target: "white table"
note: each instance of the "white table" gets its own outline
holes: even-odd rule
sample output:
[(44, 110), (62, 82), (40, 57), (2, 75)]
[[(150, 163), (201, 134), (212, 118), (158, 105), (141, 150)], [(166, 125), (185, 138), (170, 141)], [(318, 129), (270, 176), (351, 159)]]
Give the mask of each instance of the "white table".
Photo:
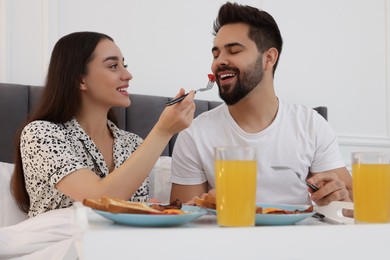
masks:
[(87, 213), (88, 225), (80, 242), (83, 259), (167, 259), (171, 260), (178, 259), (241, 259), (308, 259), (312, 260), (327, 259), (390, 259), (390, 224), (333, 225), (320, 222), (313, 218), (308, 219), (291, 226), (261, 226), (245, 228), (222, 228), (217, 226), (215, 215), (206, 215), (193, 222), (179, 227), (161, 228), (142, 228), (114, 224), (88, 209)]

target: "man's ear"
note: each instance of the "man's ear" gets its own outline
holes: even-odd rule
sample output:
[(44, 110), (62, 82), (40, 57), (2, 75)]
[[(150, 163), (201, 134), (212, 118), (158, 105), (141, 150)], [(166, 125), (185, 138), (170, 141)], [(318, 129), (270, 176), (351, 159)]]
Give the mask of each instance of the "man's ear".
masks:
[(279, 54), (277, 49), (275, 48), (270, 48), (263, 54), (265, 54), (264, 61), (265, 70), (269, 69), (273, 69), (274, 66), (278, 58), (278, 56)]

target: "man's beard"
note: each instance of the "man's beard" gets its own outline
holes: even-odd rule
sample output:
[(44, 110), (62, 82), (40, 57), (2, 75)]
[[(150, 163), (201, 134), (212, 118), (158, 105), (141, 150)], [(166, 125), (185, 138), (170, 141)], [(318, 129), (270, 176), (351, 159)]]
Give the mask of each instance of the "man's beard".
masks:
[(221, 67), (218, 71), (229, 70), (236, 72), (236, 82), (235, 86), (232, 86), (223, 88), (219, 86), (219, 81), (217, 81), (219, 89), (219, 95), (224, 102), (228, 105), (234, 105), (246, 96), (260, 83), (263, 78), (264, 73), (262, 65), (262, 57), (260, 54), (256, 61), (246, 69), (240, 73), (238, 69), (225, 66)]

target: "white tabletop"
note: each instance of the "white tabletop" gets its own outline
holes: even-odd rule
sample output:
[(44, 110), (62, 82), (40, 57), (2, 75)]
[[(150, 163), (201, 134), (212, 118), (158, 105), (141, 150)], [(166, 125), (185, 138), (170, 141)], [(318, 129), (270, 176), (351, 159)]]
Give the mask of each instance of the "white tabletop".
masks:
[(324, 223), (312, 218), (307, 219), (295, 225), (285, 226), (260, 226), (244, 228), (222, 228), (217, 226), (215, 215), (204, 215), (195, 221), (179, 227), (150, 228), (134, 227), (115, 224), (88, 209), (87, 214), (88, 223), (81, 242), (82, 259), (176, 259), (304, 259), (316, 260), (323, 259), (390, 259), (390, 224), (333, 225)]

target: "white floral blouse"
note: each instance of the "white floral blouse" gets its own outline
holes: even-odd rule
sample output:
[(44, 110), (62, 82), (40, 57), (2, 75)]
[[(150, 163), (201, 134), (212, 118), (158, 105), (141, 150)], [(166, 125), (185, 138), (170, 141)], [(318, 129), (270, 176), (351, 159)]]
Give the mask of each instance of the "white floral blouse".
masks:
[[(107, 166), (101, 153), (88, 135), (83, 130), (75, 118), (63, 124), (57, 124), (46, 121), (34, 121), (28, 124), (22, 131), (20, 148), (25, 178), (25, 183), (27, 191), (30, 197), (30, 208), (28, 214), (31, 217), (50, 210), (69, 207), (73, 204), (74, 200), (57, 190), (55, 186), (61, 179), (79, 169), (87, 168), (93, 171), (99, 176), (103, 178), (109, 174)], [(114, 137), (113, 157), (116, 169), (137, 149), (142, 142), (142, 138), (132, 133), (127, 132), (118, 128), (115, 124), (108, 120), (108, 125)], [(149, 182), (147, 178), (130, 200), (135, 201), (144, 202), (148, 199), (149, 187)]]

